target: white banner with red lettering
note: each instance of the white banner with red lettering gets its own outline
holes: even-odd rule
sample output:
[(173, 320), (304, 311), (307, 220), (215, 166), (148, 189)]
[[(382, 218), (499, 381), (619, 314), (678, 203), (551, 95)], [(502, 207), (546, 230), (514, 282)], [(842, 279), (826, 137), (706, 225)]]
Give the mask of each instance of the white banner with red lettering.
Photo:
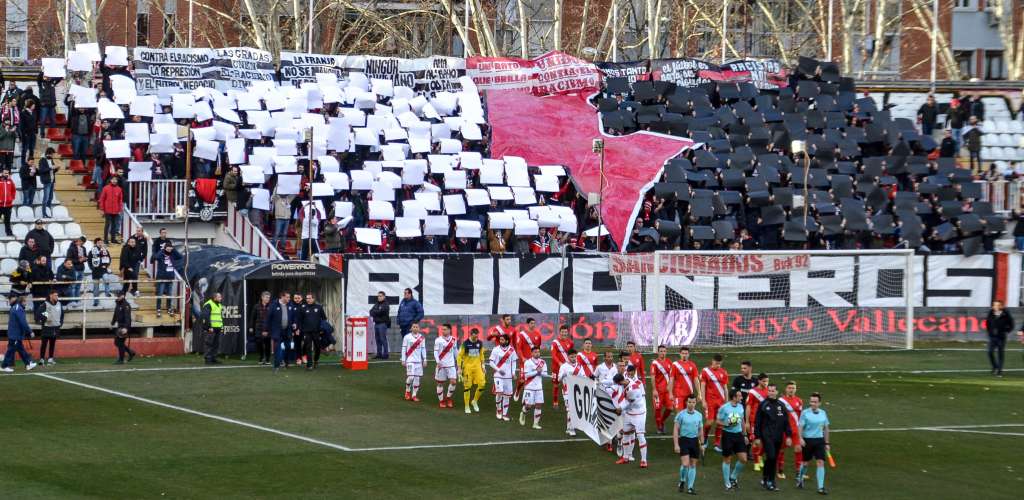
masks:
[(480, 90), (519, 90), (531, 92), (537, 95), (553, 95), (596, 91), (601, 85), (601, 73), (595, 64), (558, 51), (552, 51), (531, 60), (499, 57), (469, 57), (466, 63), (466, 71)]
[(625, 275), (653, 275), (656, 271), (663, 275), (686, 276), (739, 276), (775, 273), (799, 270), (808, 270), (810, 266), (810, 257), (806, 254), (709, 254), (705, 255), (685, 254), (663, 254), (646, 253), (642, 254), (609, 254), (610, 274), (618, 276)]

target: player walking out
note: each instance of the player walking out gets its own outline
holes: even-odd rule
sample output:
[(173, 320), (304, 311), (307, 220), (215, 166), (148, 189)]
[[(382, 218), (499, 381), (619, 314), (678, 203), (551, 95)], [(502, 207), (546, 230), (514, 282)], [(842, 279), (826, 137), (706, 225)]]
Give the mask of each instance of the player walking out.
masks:
[(541, 430), (540, 422), (543, 402), (543, 391), (542, 378), (549, 376), (546, 363), (540, 356), (540, 349), (538, 345), (531, 348), (531, 357), (527, 359), (523, 366), (524, 391), (523, 396), (523, 405), (519, 419), (520, 426), (525, 426), (527, 411), (533, 410), (533, 429)]
[(754, 424), (755, 446), (761, 445), (765, 462), (762, 472), (762, 486), (768, 491), (777, 491), (776, 480), (777, 465), (776, 461), (778, 452), (789, 439), (792, 433), (789, 423), (789, 417), (786, 408), (778, 399), (778, 393), (776, 385), (768, 384), (768, 398), (758, 406)]
[(647, 443), (645, 435), (646, 417), (646, 403), (645, 392), (642, 385), (639, 381), (630, 383), (627, 378), (620, 375), (616, 375), (613, 382), (626, 389), (623, 400), (618, 403), (618, 413), (624, 414), (623, 437), (623, 456), (617, 460), (615, 464), (627, 464), (633, 460), (632, 455), (634, 445), (639, 444), (640, 454), (640, 468), (647, 468)]
[(404, 399), (419, 402), (417, 395), (420, 387), (420, 380), (424, 372), (425, 366), (427, 362), (425, 339), (420, 332), (420, 327), (418, 323), (411, 324), (411, 333), (403, 338), (401, 361), (407, 372), (405, 394)]
[(598, 357), (597, 353), (593, 351), (593, 343), (589, 338), (583, 341), (583, 350), (578, 355), (578, 362), (582, 367), (584, 371), (584, 376), (594, 379), (598, 362)]
[(659, 434), (663, 434), (665, 421), (671, 413), (672, 404), (669, 389), (671, 377), (672, 363), (667, 358), (667, 348), (663, 345), (659, 345), (657, 349), (657, 358), (651, 362), (651, 371), (653, 378), (654, 393), (653, 394), (653, 402), (655, 417), (656, 429)]
[(799, 421), (799, 427), (801, 438), (799, 442), (801, 446), (803, 462), (797, 477), (797, 488), (803, 488), (803, 475), (807, 461), (813, 458), (816, 463), (818, 493), (823, 495), (828, 494), (824, 488), (825, 474), (825, 467), (824, 462), (827, 455), (830, 451), (829, 437), (829, 427), (830, 423), (825, 410), (820, 408), (821, 398), (820, 393), (813, 393), (809, 398), (810, 409), (801, 413)]
[(637, 350), (636, 342), (630, 341), (626, 343), (627, 349), (627, 364), (634, 366), (636, 369), (637, 376), (646, 383), (646, 379), (644, 363), (644, 358)]
[(599, 365), (596, 370), (596, 380), (599, 386), (600, 386), (610, 395), (614, 386), (614, 375), (618, 373), (618, 368), (615, 363), (614, 357), (614, 353), (610, 351), (606, 351), (604, 354), (604, 362)]
[[(803, 408), (803, 400), (796, 394), (797, 386), (795, 381), (789, 381), (786, 386), (783, 394), (779, 399), (786, 407), (789, 416), (791, 429), (793, 430), (791, 438), (794, 460), (794, 471), (799, 474), (802, 463), (799, 426), (799, 421)], [(784, 457), (786, 445), (779, 453), (777, 459), (777, 465), (778, 469), (777, 474), (777, 479), (785, 479), (784, 469), (785, 461)], [(797, 477), (798, 481), (803, 477)]]
[(676, 414), (673, 432), (674, 451), (680, 455), (681, 461), (679, 472), (680, 481), (678, 487), (680, 492), (684, 491), (684, 486), (687, 494), (696, 495), (695, 482), (697, 475), (697, 469), (703, 445), (703, 415), (696, 408), (697, 401), (693, 394), (688, 394), (685, 400), (685, 409)]
[[(559, 385), (563, 393), (563, 397), (567, 397), (567, 392), (566, 379), (570, 376), (583, 376), (583, 368), (578, 362), (578, 354), (574, 349), (570, 348), (567, 352), (566, 356), (567, 362), (560, 366), (557, 377)], [(575, 430), (571, 425), (568, 413), (566, 415), (566, 434), (570, 436), (576, 436)]]
[(496, 418), (499, 420), (510, 421), (508, 414), (510, 402), (514, 389), (513, 381), (518, 361), (514, 350), (510, 344), (509, 335), (503, 334), (498, 337), (499, 345), (491, 353), (489, 360), (490, 367), (494, 370), (493, 381), (495, 389), (496, 411)]
[[(513, 343), (519, 362), (519, 369), (521, 374), (526, 361), (532, 357), (532, 348), (541, 346), (541, 336), (539, 330), (536, 325), (536, 320), (528, 317), (525, 329), (522, 329), (517, 332)], [(514, 399), (518, 401), (519, 397), (522, 393), (524, 384), (524, 378), (517, 379)]]
[(728, 372), (722, 367), (723, 355), (715, 354), (710, 365), (701, 370), (700, 377), (700, 398), (703, 402), (705, 407), (705, 436), (710, 436), (709, 431), (711, 425), (715, 424), (715, 435), (714, 446), (720, 450), (722, 428), (717, 425), (715, 420), (718, 410), (727, 400), (727, 394), (726, 385), (728, 381)]
[[(437, 396), (440, 408), (454, 408), (452, 399), (457, 383), (456, 347), (457, 341), (452, 337), (450, 324), (441, 324), (440, 333), (434, 344), (434, 356), (436, 364), (434, 379), (437, 383)], [(444, 384), (447, 380), (448, 385), (446, 392)]]
[(669, 384), (670, 392), (675, 403), (674, 410), (678, 412), (683, 410), (686, 406), (688, 396), (693, 395), (697, 398), (698, 369), (695, 363), (689, 360), (690, 350), (688, 347), (684, 346), (680, 348), (678, 360), (672, 362), (671, 376)]
[[(472, 411), (479, 412), (478, 402), (482, 394), (486, 383), (485, 379), (484, 358), (485, 353), (482, 341), (479, 340), (479, 332), (474, 328), (470, 333), (470, 337), (461, 344), (458, 355), (457, 366), (460, 372), (459, 374), (463, 384), (464, 410), (466, 414), (470, 414), (472, 404)], [(470, 393), (475, 387), (475, 395)]]
[[(553, 341), (551, 348), (553, 373), (557, 375), (561, 374), (561, 368), (568, 360), (569, 356), (568, 352), (574, 350), (573, 342), (569, 337), (568, 327), (562, 324), (559, 328), (558, 338)], [(559, 376), (553, 383), (552, 395), (553, 403), (553, 407), (557, 410), (558, 404), (561, 380)]]
[[(757, 408), (768, 398), (768, 385), (770, 381), (768, 375), (764, 373), (760, 373), (756, 378), (757, 384), (754, 388), (749, 391), (746, 401), (746, 413), (750, 426), (753, 427), (753, 422), (757, 413)], [(761, 446), (754, 444), (751, 448), (751, 453), (754, 464), (754, 471), (761, 471), (763, 466), (763, 459)], [(753, 435), (750, 441), (754, 441)]]
[[(727, 490), (738, 490), (738, 481), (739, 475), (747, 461), (747, 455), (748, 437), (750, 430), (747, 419), (744, 418), (743, 392), (733, 388), (730, 392), (730, 401), (720, 408), (717, 413), (717, 426), (723, 429), (721, 446), (723, 459), (722, 464), (723, 479)], [(733, 456), (737, 457), (737, 461), (733, 464)]]
[(756, 386), (756, 381), (752, 374), (752, 362), (748, 360), (741, 361), (740, 370), (740, 375), (738, 375), (733, 379), (732, 388), (741, 391), (742, 395), (740, 403), (745, 405), (749, 391)]

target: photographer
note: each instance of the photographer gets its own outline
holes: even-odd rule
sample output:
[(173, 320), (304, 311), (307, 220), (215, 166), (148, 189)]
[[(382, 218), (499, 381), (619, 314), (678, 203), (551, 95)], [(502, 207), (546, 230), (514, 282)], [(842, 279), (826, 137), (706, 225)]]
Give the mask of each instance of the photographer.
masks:
[(132, 311), (131, 306), (125, 298), (125, 294), (123, 290), (117, 292), (114, 312), (111, 322), (111, 326), (114, 330), (115, 336), (114, 342), (118, 352), (118, 360), (113, 364), (124, 364), (126, 360), (124, 358), (126, 352), (128, 355), (127, 363), (131, 361), (137, 353), (131, 350), (128, 344), (132, 322)]
[(222, 308), (222, 295), (218, 292), (203, 304), (200, 320), (201, 328), (204, 333), (205, 358), (206, 364), (219, 364), (217, 357), (219, 346), (220, 335), (222, 334), (223, 323)]

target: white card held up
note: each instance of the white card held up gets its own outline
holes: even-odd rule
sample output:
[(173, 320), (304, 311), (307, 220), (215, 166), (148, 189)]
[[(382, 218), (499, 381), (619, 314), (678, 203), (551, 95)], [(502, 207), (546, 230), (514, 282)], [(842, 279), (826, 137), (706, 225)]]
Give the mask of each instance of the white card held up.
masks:
[(130, 170), (128, 173), (128, 181), (131, 182), (148, 181), (152, 180), (152, 171), (149, 169), (145, 169), (143, 170)]
[(260, 188), (254, 188), (250, 190), (252, 198), (252, 208), (261, 210), (270, 211), (270, 194), (269, 190)]
[(124, 115), (120, 107), (113, 102), (105, 98), (103, 98), (98, 101), (97, 106), (98, 113), (101, 120), (124, 120)]
[(394, 208), (391, 202), (387, 201), (373, 200), (368, 201), (368, 218), (371, 220), (394, 220), (395, 216), (394, 212)]
[(474, 123), (468, 123), (463, 125), (461, 129), (461, 133), (462, 137), (468, 140), (475, 141), (482, 140), (482, 133), (478, 125)]
[(560, 216), (560, 222), (558, 228), (558, 230), (562, 232), (574, 234), (578, 232), (578, 223), (576, 217), (570, 217)]
[(154, 117), (157, 103), (157, 96), (136, 96), (135, 98), (129, 107), (129, 114), (144, 117)]
[(460, 170), (455, 171), (451, 171), (444, 174), (445, 184), (445, 190), (465, 190), (467, 185), (466, 171)]
[(277, 189), (276, 191), (278, 195), (285, 195), (298, 194), (300, 190), (302, 176), (295, 174), (277, 175)]
[(534, 221), (529, 219), (516, 219), (514, 233), (517, 236), (535, 236), (538, 234), (539, 230), (538, 224)]
[(125, 66), (129, 65), (127, 48), (123, 46), (105, 46), (105, 56), (104, 63), (108, 66)]
[(242, 176), (242, 180), (243, 184), (258, 184), (262, 185), (265, 181), (265, 175), (262, 167), (254, 165), (241, 165), (240, 169)]
[(504, 184), (504, 164), (499, 160), (484, 160), (479, 171), (480, 178), (479, 176), (480, 183), (487, 185)]
[(442, 139), (439, 141), (440, 145), (440, 154), (459, 154), (462, 150), (462, 143), (455, 139)]
[(196, 120), (201, 122), (213, 119), (214, 115), (208, 101), (203, 100), (196, 102), (193, 106), (193, 111), (195, 112), (195, 116)]
[(381, 146), (382, 159), (386, 161), (401, 161), (406, 159), (406, 149), (407, 145), (403, 144), (389, 144)]
[(296, 141), (292, 139), (279, 139), (275, 138), (273, 142), (275, 149), (277, 155), (284, 156), (293, 156), (298, 154)]
[(190, 129), (192, 134), (193, 138), (198, 141), (200, 140), (213, 141), (217, 140), (216, 136), (217, 134), (216, 130), (212, 127), (196, 127)]
[(316, 160), (320, 167), (321, 172), (325, 174), (331, 172), (340, 172), (340, 166), (337, 158), (333, 156), (327, 155), (316, 156)]
[(539, 170), (541, 175), (549, 175), (561, 177), (566, 175), (565, 168), (560, 165), (541, 165), (537, 167)]
[(455, 157), (451, 155), (432, 155), (434, 154), (426, 156), (429, 163), (429, 171), (435, 174), (439, 173), (444, 174), (453, 170), (453, 164), (455, 160)]
[(502, 201), (513, 200), (514, 196), (512, 191), (510, 187), (504, 186), (488, 186), (488, 191), (491, 198), (495, 200)]
[(508, 186), (516, 187), (530, 187), (530, 181), (527, 164), (522, 158), (510, 156), (504, 158), (505, 162), (505, 174)]
[(336, 191), (341, 191), (350, 189), (349, 179), (347, 174), (343, 172), (324, 172), (323, 174), (325, 182), (326, 182)]
[(404, 216), (395, 218), (395, 235), (400, 238), (410, 238), (422, 236), (420, 225), (420, 219), (413, 217)]
[(360, 146), (366, 146), (377, 147), (380, 145), (378, 132), (374, 129), (365, 128), (359, 127), (361, 128), (354, 128), (355, 134), (355, 145)]
[(365, 170), (353, 170), (349, 172), (351, 183), (351, 190), (367, 191), (372, 189), (374, 181), (374, 174)]
[(514, 229), (515, 225), (513, 217), (509, 214), (502, 212), (492, 212), (488, 213), (489, 225), (490, 230), (499, 230)]
[(105, 154), (108, 159), (123, 158), (130, 158), (130, 143), (126, 140), (103, 140)]
[(450, 232), (449, 217), (445, 215), (429, 215), (424, 222), (424, 235), (447, 236)]
[(537, 199), (533, 188), (527, 187), (512, 187), (514, 198), (514, 203), (517, 205), (532, 205), (537, 203)]
[(149, 145), (149, 153), (172, 153), (174, 150), (174, 143), (176, 142), (176, 138), (174, 134), (158, 133), (150, 134)]
[(92, 71), (92, 64), (87, 55), (78, 51), (69, 51), (67, 57), (67, 67), (68, 71), (77, 72), (85, 72)]
[(297, 159), (293, 156), (273, 156), (274, 172), (277, 173), (298, 173)]
[(370, 195), (375, 200), (392, 202), (395, 201), (395, 189), (388, 182), (380, 181), (373, 181)]
[(488, 191), (484, 189), (466, 189), (465, 192), (468, 206), (485, 206), (490, 204), (490, 197)]
[(464, 198), (462, 194), (443, 195), (445, 214), (450, 215), (462, 215), (466, 213), (466, 206)]
[(246, 162), (245, 147), (245, 139), (239, 138), (233, 138), (228, 140), (225, 142), (225, 146), (228, 156), (228, 160), (230, 164), (242, 164)]
[(424, 184), (424, 177), (426, 169), (424, 164), (417, 162), (410, 163), (406, 163), (403, 168), (402, 173), (402, 185), (418, 186)]
[(334, 208), (334, 217), (341, 219), (352, 216), (354, 209), (354, 205), (352, 202), (344, 201), (335, 201), (333, 206)]
[[(482, 155), (478, 152), (468, 152), (464, 151), (459, 153), (460, 163), (461, 167), (466, 170), (480, 169), (483, 164)], [(500, 162), (502, 160), (496, 160)]]
[(220, 144), (216, 141), (210, 140), (197, 140), (193, 152), (194, 157), (200, 158), (212, 161), (216, 161), (219, 155)]
[(479, 221), (475, 220), (466, 220), (458, 219), (455, 221), (456, 227), (456, 237), (463, 238), (480, 238), (481, 234), (481, 225)]
[(441, 211), (440, 196), (437, 192), (433, 192), (417, 191), (414, 195), (415, 200), (421, 203), (424, 208), (429, 211)]
[(334, 197), (334, 190), (332, 186), (328, 183), (324, 182), (315, 182), (311, 184), (312, 197)]
[(534, 176), (534, 182), (537, 192), (546, 192), (555, 193), (560, 190), (558, 177), (553, 175), (546, 175), (542, 174)]
[(391, 171), (383, 171), (377, 175), (377, 181), (384, 183), (389, 186), (393, 189), (400, 189), (402, 186), (402, 179), (395, 173)]
[(402, 212), (405, 217), (414, 218), (421, 220), (427, 218), (427, 210), (422, 202), (414, 199), (412, 200), (406, 200), (402, 202)]
[(41, 62), (43, 70), (44, 77), (49, 78), (66, 78), (65, 60), (61, 58), (42, 58)]
[(75, 51), (85, 55), (90, 62), (101, 62), (102, 60), (100, 48), (98, 43), (92, 42), (94, 43), (77, 43), (75, 47)]
[(530, 214), (528, 210), (514, 209), (507, 209), (503, 212), (510, 215), (514, 220), (527, 219), (531, 219)]
[(374, 228), (355, 227), (356, 239), (358, 243), (370, 246), (380, 246), (382, 243), (382, 234), (380, 229)]
[(149, 124), (145, 123), (124, 123), (125, 136), (125, 140), (132, 144), (148, 144), (150, 141), (150, 135)]
[(542, 212), (536, 220), (537, 220), (539, 227), (546, 228), (559, 227), (561, 220), (558, 214), (553, 212)]

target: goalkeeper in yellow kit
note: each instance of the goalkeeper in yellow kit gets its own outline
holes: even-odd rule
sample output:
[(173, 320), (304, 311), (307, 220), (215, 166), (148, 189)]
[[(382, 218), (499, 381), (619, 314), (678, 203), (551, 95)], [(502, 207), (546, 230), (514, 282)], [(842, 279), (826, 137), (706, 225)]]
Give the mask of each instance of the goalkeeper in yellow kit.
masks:
[[(459, 378), (463, 385), (464, 410), (467, 414), (471, 413), (470, 407), (472, 404), (472, 411), (479, 412), (478, 402), (486, 384), (484, 365), (485, 351), (483, 344), (479, 339), (477, 330), (473, 329), (470, 333), (470, 338), (464, 341), (460, 346), (457, 359), (459, 372)], [(475, 395), (471, 395), (471, 390), (476, 387)]]

